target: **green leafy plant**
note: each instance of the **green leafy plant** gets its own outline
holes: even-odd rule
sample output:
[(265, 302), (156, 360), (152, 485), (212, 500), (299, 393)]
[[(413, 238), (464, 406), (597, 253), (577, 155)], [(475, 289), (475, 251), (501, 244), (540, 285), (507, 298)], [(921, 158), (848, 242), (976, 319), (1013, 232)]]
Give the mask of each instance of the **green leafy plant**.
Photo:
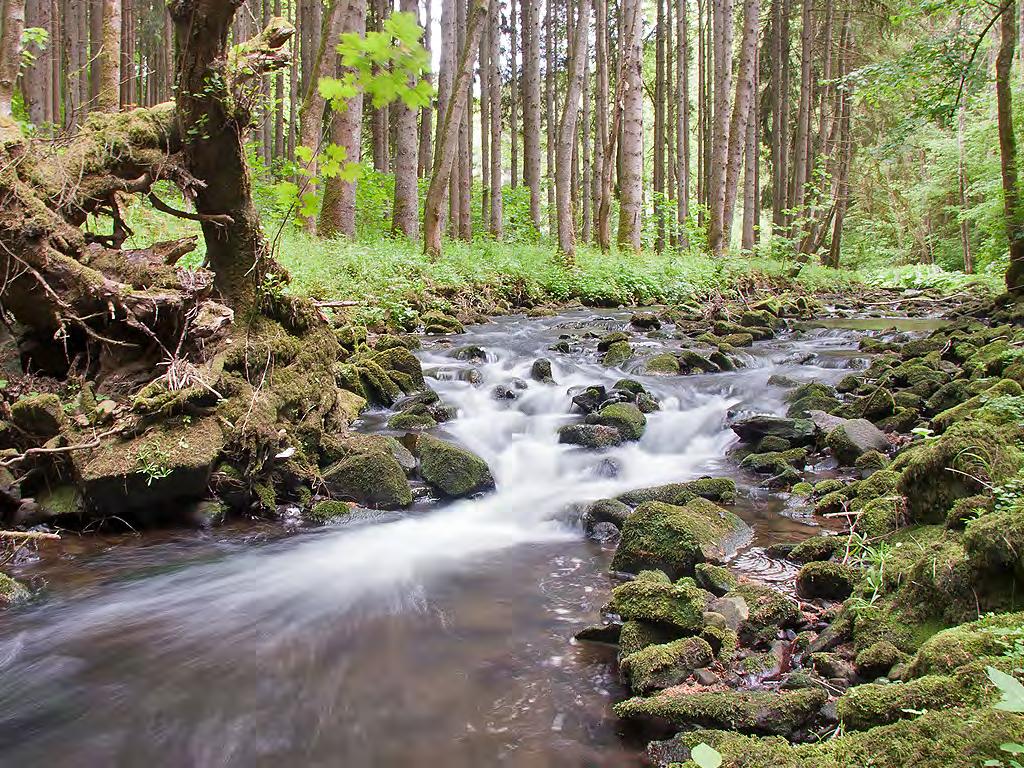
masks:
[(136, 456), (136, 468), (138, 472), (145, 476), (147, 486), (151, 486), (154, 481), (166, 478), (171, 475), (172, 470), (169, 464), (169, 455), (158, 446), (152, 443), (147, 443), (140, 448)]
[(708, 744), (702, 742), (694, 747), (691, 751), (691, 760), (700, 768), (718, 768), (722, 765), (723, 761), (722, 755), (716, 750)]
[(989, 665), (986, 669), (990, 681), (1000, 690), (1002, 697), (1000, 701), (994, 705), (994, 708), (1004, 711), (1018, 713), (1024, 713), (1024, 685), (1014, 677), (999, 670)]

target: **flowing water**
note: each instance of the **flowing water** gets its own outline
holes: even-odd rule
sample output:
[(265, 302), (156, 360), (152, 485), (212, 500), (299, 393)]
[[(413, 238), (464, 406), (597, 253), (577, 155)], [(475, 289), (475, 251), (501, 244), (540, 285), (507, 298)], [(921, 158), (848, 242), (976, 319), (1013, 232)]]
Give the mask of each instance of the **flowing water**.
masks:
[[(606, 571), (614, 547), (587, 540), (566, 508), (631, 489), (712, 474), (735, 475), (742, 488), (737, 510), (754, 528), (754, 540), (734, 560), (735, 567), (763, 580), (783, 581), (792, 571), (764, 553), (764, 544), (811, 535), (816, 523), (790, 500), (756, 489), (756, 478), (740, 475), (725, 455), (735, 439), (725, 422), (730, 411), (784, 412), (784, 389), (767, 383), (773, 374), (833, 382), (860, 363), (855, 352), (859, 329), (811, 327), (754, 346), (735, 373), (680, 377), (638, 377), (662, 401), (641, 441), (597, 454), (557, 444), (556, 428), (570, 420), (568, 387), (612, 382), (631, 371), (603, 369), (590, 353), (554, 354), (547, 348), (561, 336), (623, 328), (629, 313), (581, 311), (545, 319), (505, 318), (474, 328), (451, 343), (480, 345), (489, 353), (486, 362), (457, 362), (445, 340), (431, 340), (420, 354), (431, 385), (460, 415), (436, 432), (477, 452), (492, 466), (498, 490), (478, 498), (442, 504), (423, 495), (409, 512), (357, 514), (341, 525), (284, 532), (280, 526), (225, 527), (209, 533), (184, 532), (70, 539), (15, 574), (44, 587), (36, 604), (0, 616), (0, 766), (333, 766), (554, 767), (642, 765), (640, 747), (621, 734), (609, 708), (625, 694), (615, 675), (613, 649), (572, 642), (573, 633), (596, 620), (613, 584)], [(531, 361), (542, 356), (553, 360), (555, 385), (532, 383), (514, 400), (495, 400), (492, 388), (528, 379)], [(680, 343), (653, 338), (637, 345), (642, 354)], [(381, 431), (387, 414), (368, 414), (362, 429)]]

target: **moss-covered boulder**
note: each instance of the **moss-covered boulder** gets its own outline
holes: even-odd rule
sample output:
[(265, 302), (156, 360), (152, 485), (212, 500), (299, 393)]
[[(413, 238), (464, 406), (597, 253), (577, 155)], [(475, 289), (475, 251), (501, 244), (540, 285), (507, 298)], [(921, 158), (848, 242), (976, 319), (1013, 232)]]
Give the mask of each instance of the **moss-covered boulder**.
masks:
[(797, 591), (802, 597), (810, 599), (817, 598), (823, 598), (829, 600), (843, 600), (850, 596), (859, 578), (858, 572), (850, 566), (839, 562), (829, 562), (816, 561), (805, 564), (799, 571), (796, 580)]
[(661, 353), (650, 358), (646, 361), (644, 369), (647, 374), (680, 374), (680, 365), (676, 356), (668, 353)]
[(609, 523), (620, 529), (631, 512), (631, 508), (622, 502), (615, 499), (601, 499), (589, 504), (584, 513), (584, 519), (588, 527), (601, 523)]
[(660, 571), (642, 571), (635, 580), (626, 583), (613, 590), (610, 608), (626, 621), (639, 621), (663, 627), (679, 634), (699, 632), (704, 624), (704, 613), (711, 598), (710, 594), (684, 579), (674, 584)]
[(430, 435), (419, 435), (415, 441), (416, 453), (420, 461), (419, 466), (420, 475), (430, 486), (450, 497), (462, 497), (494, 488), (494, 479), (485, 461), (471, 451)]
[(836, 459), (842, 464), (848, 466), (853, 466), (860, 457), (870, 451), (880, 452), (888, 449), (889, 445), (884, 433), (868, 420), (864, 419), (851, 419), (842, 422), (829, 432), (826, 438), (826, 444)]
[(424, 328), (424, 333), (431, 335), (459, 334), (464, 332), (464, 325), (456, 318), (437, 310), (432, 310), (421, 315), (420, 321)]
[(912, 677), (933, 674), (945, 674), (983, 657), (1004, 655), (1008, 647), (1009, 632), (1020, 630), (1024, 625), (1024, 612), (993, 615), (938, 632), (921, 644), (910, 663), (908, 671)]
[(365, 506), (388, 509), (406, 507), (412, 503), (412, 493), (404, 470), (392, 453), (381, 448), (352, 454), (329, 467), (323, 474), (323, 482), (333, 497), (354, 501)]
[(737, 577), (726, 567), (705, 562), (695, 565), (694, 579), (697, 585), (717, 596), (722, 596), (737, 586), (738, 582)]
[(768, 435), (787, 440), (791, 446), (811, 446), (815, 441), (818, 429), (810, 419), (798, 419), (767, 415), (759, 415), (742, 419), (731, 423), (730, 427), (744, 443), (758, 444)]
[(848, 768), (870, 766), (874, 768), (974, 768), (988, 760), (1006, 756), (999, 745), (1020, 740), (1021, 716), (992, 709), (954, 708), (942, 711), (930, 711), (913, 720), (907, 720), (865, 731), (853, 731), (809, 744), (791, 744), (782, 738), (761, 738), (724, 730), (700, 730), (681, 733), (670, 741), (653, 743), (649, 750), (659, 768), (686, 765), (693, 748), (702, 743), (709, 744), (723, 755), (722, 768)]
[(761, 474), (777, 475), (786, 473), (788, 469), (802, 469), (806, 465), (807, 453), (806, 448), (794, 448), (786, 451), (748, 454), (741, 462), (742, 467)]
[(1024, 507), (1014, 506), (996, 510), (967, 523), (964, 539), (964, 546), (972, 562), (979, 570), (1008, 577), (1015, 577), (1018, 583), (1024, 585)]
[(795, 600), (775, 589), (764, 585), (749, 582), (743, 583), (728, 593), (726, 597), (735, 596), (743, 598), (748, 608), (748, 615), (739, 628), (738, 633), (741, 640), (749, 645), (766, 645), (775, 640), (780, 629), (792, 628), (797, 625), (801, 617), (799, 606)]
[(644, 433), (647, 423), (646, 417), (634, 403), (623, 402), (607, 405), (595, 414), (590, 414), (587, 418), (587, 423), (616, 428), (625, 440), (638, 440)]
[(309, 521), (319, 524), (326, 524), (350, 516), (353, 508), (352, 503), (336, 500), (323, 500), (318, 502), (307, 512), (305, 516)]
[(744, 733), (776, 735), (791, 735), (811, 722), (827, 699), (826, 693), (819, 689), (805, 689), (793, 691), (729, 691), (697, 692), (670, 689), (647, 698), (631, 698), (615, 706), (615, 713), (622, 718), (641, 721), (651, 719), (666, 721), (678, 727), (700, 727), (721, 728)]
[(608, 347), (604, 353), (601, 360), (602, 364), (607, 367), (615, 367), (620, 366), (626, 362), (631, 358), (633, 353), (632, 348), (627, 341), (616, 341)]
[(635, 573), (645, 569), (660, 569), (675, 578), (692, 574), (696, 563), (722, 558), (749, 535), (749, 528), (738, 517), (699, 496), (679, 506), (655, 502), (642, 503), (627, 519), (622, 530), (622, 537), (612, 563), (613, 570)]
[(30, 592), (23, 584), (5, 574), (0, 573), (0, 608), (6, 607), (27, 601), (30, 597)]
[(1015, 381), (1007, 379), (1001, 379), (980, 394), (974, 396), (959, 404), (942, 411), (933, 417), (931, 421), (931, 426), (935, 431), (943, 432), (955, 423), (964, 419), (980, 410), (992, 401), (1001, 397), (1016, 398), (1024, 395), (1024, 389)]
[(634, 507), (646, 502), (655, 501), (680, 506), (697, 497), (720, 503), (732, 503), (736, 498), (736, 482), (729, 478), (712, 478), (708, 477), (681, 483), (673, 483), (628, 491), (617, 497), (619, 501)]
[(620, 445), (623, 441), (622, 433), (614, 427), (596, 424), (571, 424), (560, 427), (558, 431), (558, 439), (560, 443), (580, 446), (588, 448), (599, 449)]
[(618, 641), (620, 660), (647, 647), (666, 643), (678, 637), (678, 631), (669, 628), (663, 624), (656, 624), (649, 621), (628, 620), (623, 622)]
[(858, 673), (862, 678), (873, 679), (882, 676), (888, 675), (894, 666), (907, 660), (907, 655), (902, 652), (892, 643), (886, 640), (881, 640), (860, 651), (855, 658), (855, 665)]
[(806, 539), (800, 542), (790, 550), (786, 557), (793, 562), (804, 564), (814, 562), (827, 561), (832, 559), (835, 554), (843, 549), (845, 545), (845, 539), (838, 536), (818, 535)]
[(18, 429), (33, 437), (47, 439), (56, 436), (66, 429), (68, 425), (68, 420), (59, 397), (54, 394), (38, 394), (21, 398), (11, 404), (11, 423)]
[(167, 509), (178, 502), (204, 498), (213, 469), (225, 445), (225, 436), (217, 418), (206, 418), (195, 421), (184, 418), (167, 420), (130, 439), (107, 438), (98, 448), (87, 451), (75, 451), (71, 455), (77, 482), (89, 510), (98, 515), (131, 513), (146, 521), (149, 513)]
[(633, 691), (638, 694), (644, 695), (679, 684), (690, 678), (695, 670), (710, 665), (714, 659), (714, 652), (706, 640), (698, 637), (689, 637), (664, 644), (652, 645), (624, 657), (620, 663), (620, 670), (626, 677)]
[(902, 472), (897, 491), (906, 497), (909, 518), (917, 522), (942, 522), (952, 504), (959, 499), (978, 494), (988, 486), (997, 484), (1016, 474), (1022, 465), (1021, 451), (1016, 447), (1016, 431), (981, 422), (965, 421), (953, 425), (939, 438), (917, 446), (898, 456), (892, 470)]

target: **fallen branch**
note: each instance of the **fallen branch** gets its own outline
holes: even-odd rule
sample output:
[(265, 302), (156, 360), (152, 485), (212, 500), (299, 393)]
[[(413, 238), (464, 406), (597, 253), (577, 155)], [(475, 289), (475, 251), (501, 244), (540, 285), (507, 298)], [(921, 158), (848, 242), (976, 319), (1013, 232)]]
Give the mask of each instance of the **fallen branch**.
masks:
[(161, 200), (155, 193), (149, 192), (148, 197), (153, 207), (160, 211), (179, 218), (201, 222), (208, 222), (220, 227), (230, 226), (235, 223), (232, 216), (225, 214), (203, 214), (184, 211), (174, 208)]
[(90, 442), (60, 447), (43, 447), (31, 448), (20, 454), (0, 461), (0, 467), (7, 467), (19, 463), (32, 456), (65, 453), (80, 450), (87, 450), (93, 448), (99, 447), (100, 443), (103, 438), (119, 432), (120, 428), (115, 428), (95, 436)]
[(337, 301), (313, 301), (314, 305), (321, 308), (340, 308), (361, 306), (364, 302), (354, 301), (343, 301), (339, 300)]
[(34, 531), (14, 531), (0, 530), (0, 539), (8, 539), (29, 541), (40, 540), (61, 540), (60, 535), (54, 533)]

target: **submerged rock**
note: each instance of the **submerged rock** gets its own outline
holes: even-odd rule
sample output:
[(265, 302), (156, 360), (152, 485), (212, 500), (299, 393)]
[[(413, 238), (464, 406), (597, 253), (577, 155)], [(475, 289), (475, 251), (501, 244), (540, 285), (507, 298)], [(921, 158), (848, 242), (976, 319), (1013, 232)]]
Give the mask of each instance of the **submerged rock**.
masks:
[(530, 377), (535, 381), (546, 384), (554, 384), (555, 382), (553, 378), (551, 362), (544, 358), (539, 358), (533, 362), (531, 366)]
[(710, 645), (704, 639), (697, 637), (691, 637), (664, 644), (648, 646), (623, 658), (619, 666), (635, 693), (643, 695), (682, 683), (693, 675), (694, 671), (710, 664), (715, 657)]
[(420, 461), (420, 474), (427, 483), (448, 496), (460, 497), (494, 488), (494, 480), (490, 470), (485, 461), (468, 450), (430, 435), (419, 435), (416, 440), (416, 452)]
[(793, 446), (808, 446), (814, 443), (817, 433), (817, 429), (813, 421), (809, 419), (797, 419), (768, 415), (756, 415), (731, 423), (730, 427), (740, 438), (744, 443), (759, 443), (766, 435), (781, 438), (787, 441)]
[(558, 433), (560, 443), (598, 449), (616, 446), (623, 442), (622, 434), (615, 427), (593, 424), (573, 424), (560, 427)]
[(31, 595), (28, 589), (18, 581), (0, 572), (0, 608), (6, 607), (27, 601)]
[(634, 403), (614, 403), (603, 407), (598, 413), (587, 416), (587, 423), (616, 428), (624, 440), (639, 440), (646, 428), (646, 417)]

